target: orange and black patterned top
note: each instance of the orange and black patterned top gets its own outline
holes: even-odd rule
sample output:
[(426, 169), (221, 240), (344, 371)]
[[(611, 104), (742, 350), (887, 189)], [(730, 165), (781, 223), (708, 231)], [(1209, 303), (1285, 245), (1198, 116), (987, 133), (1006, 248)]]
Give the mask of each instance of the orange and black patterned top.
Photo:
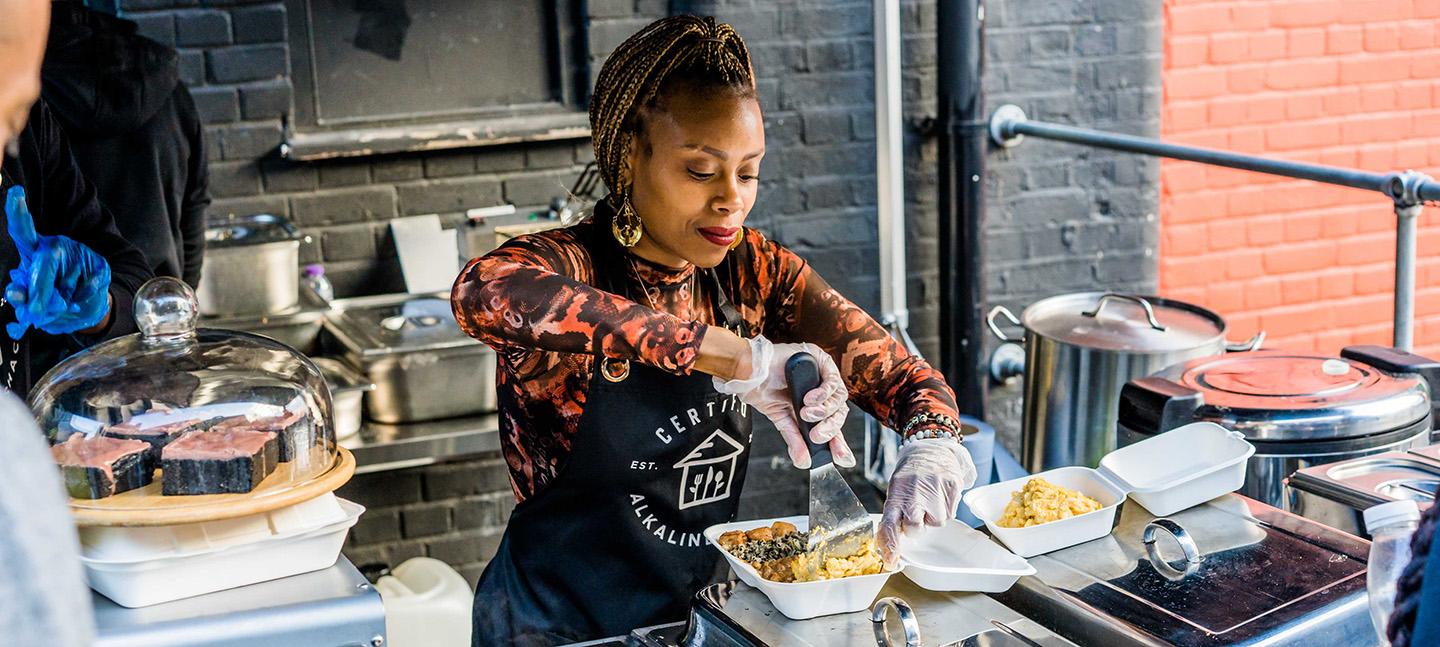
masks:
[[(585, 241), (599, 224), (589, 223), (519, 237), (465, 266), (452, 291), (452, 307), (461, 329), (497, 350), (501, 443), (516, 497), (521, 501), (542, 491), (564, 464), (583, 411), (598, 356), (635, 361), (680, 375), (691, 372), (702, 340), (714, 319), (710, 291), (692, 266), (675, 270), (626, 254), (621, 268), (604, 268), (641, 293), (637, 279), (643, 280), (648, 297), (641, 303), (602, 290)], [(742, 244), (732, 251), (718, 278), (751, 333), (759, 332), (774, 342), (812, 342), (831, 354), (844, 374), (851, 400), (895, 430), (920, 412), (958, 417), (953, 393), (937, 370), (911, 354), (866, 313), (834, 290), (796, 254), (747, 227)], [(917, 424), (910, 433), (928, 428), (929, 424)]]

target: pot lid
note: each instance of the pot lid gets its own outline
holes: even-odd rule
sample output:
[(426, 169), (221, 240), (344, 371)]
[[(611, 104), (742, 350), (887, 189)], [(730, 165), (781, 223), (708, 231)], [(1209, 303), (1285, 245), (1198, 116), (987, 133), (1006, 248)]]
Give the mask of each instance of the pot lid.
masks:
[(1023, 311), (1022, 322), (1027, 329), (1044, 337), (1086, 348), (1143, 353), (1162, 353), (1192, 350), (1212, 344), (1222, 344), (1226, 324), (1217, 314), (1196, 306), (1158, 297), (1096, 292), (1060, 295), (1048, 298), (1031, 305)]
[(244, 216), (233, 216), (208, 222), (205, 233), (206, 246), (215, 248), (258, 245), (267, 243), (299, 240), (300, 236), (295, 227), (285, 218), (269, 214), (255, 214)]
[(350, 351), (365, 354), (400, 352), (430, 351), (478, 346), (484, 348), (483, 344), (465, 334), (455, 320), (448, 300), (431, 297), (419, 297), (396, 304), (346, 309), (335, 316), (327, 318), (327, 322), (343, 345)]
[[(1076, 605), (1113, 623), (1126, 622), (1126, 626), (1174, 645), (1250, 644), (1262, 637), (1286, 636), (1288, 644), (1305, 635), (1306, 625), (1316, 613), (1334, 612), (1341, 598), (1365, 594), (1366, 543), (1337, 531), (1238, 496), (1226, 496), (1158, 520), (1139, 506), (1126, 506), (1112, 535), (1031, 559), (1043, 584), (1069, 593), (1047, 605)], [(1071, 615), (1053, 607), (1048, 614), (1063, 626)], [(1188, 541), (1193, 558), (1182, 550)]]
[(1199, 392), (1204, 403), (1197, 412), (1197, 419), (1210, 420), (1245, 434), (1251, 440), (1308, 440), (1372, 435), (1403, 428), (1424, 419), (1431, 412), (1427, 385), (1418, 377), (1389, 375), (1361, 362), (1332, 357), (1275, 351), (1261, 351), (1204, 358), (1188, 362), (1180, 370), (1177, 383)]

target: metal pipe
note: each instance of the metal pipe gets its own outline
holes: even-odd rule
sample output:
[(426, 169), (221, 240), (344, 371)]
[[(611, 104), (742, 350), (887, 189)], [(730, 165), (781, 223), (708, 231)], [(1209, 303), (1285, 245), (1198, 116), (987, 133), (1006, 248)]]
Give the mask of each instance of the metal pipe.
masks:
[(1413, 350), (1414, 303), (1417, 226), (1422, 205), (1396, 206), (1395, 210), (1397, 221), (1393, 343), (1394, 347), (1407, 352)]
[(939, 172), (939, 225), (941, 369), (956, 394), (960, 412), (984, 420), (988, 363), (982, 352), (983, 313), (985, 305), (983, 182), (988, 120), (983, 113), (984, 98), (982, 86), (985, 12), (983, 0), (957, 0), (938, 3), (937, 9)]
[(879, 239), (881, 311), (883, 318), (892, 320), (901, 331), (908, 326), (908, 310), (906, 286), (906, 258), (902, 116), (901, 27), (899, 0), (880, 0), (875, 3), (875, 69), (877, 181), (877, 219)]
[(1148, 138), (1092, 130), (1057, 124), (1012, 119), (1001, 125), (999, 131), (1007, 139), (1016, 135), (1025, 135), (1119, 151), (1144, 154), (1314, 181), (1385, 193), (1393, 175), (1367, 172), (1315, 164), (1261, 158), (1224, 151), (1172, 144)]
[(1379, 192), (1394, 201), (1396, 218), (1396, 259), (1393, 325), (1393, 346), (1409, 352), (1413, 347), (1416, 247), (1419, 215), (1426, 201), (1440, 201), (1440, 184), (1427, 175), (1413, 171), (1381, 174), (1330, 166), (1261, 158), (1224, 151), (1171, 144), (1153, 139), (1086, 129), (1058, 124), (1030, 121), (1018, 106), (1006, 105), (996, 110), (989, 123), (991, 139), (1001, 146), (1010, 147), (1030, 136), (1120, 151), (1170, 158)]

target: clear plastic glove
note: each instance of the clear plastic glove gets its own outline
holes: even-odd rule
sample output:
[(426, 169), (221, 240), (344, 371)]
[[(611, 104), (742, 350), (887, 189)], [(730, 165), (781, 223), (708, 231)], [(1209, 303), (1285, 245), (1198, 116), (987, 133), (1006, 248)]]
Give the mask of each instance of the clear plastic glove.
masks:
[(848, 391), (838, 368), (832, 358), (817, 345), (806, 343), (773, 344), (761, 335), (748, 340), (752, 356), (752, 376), (747, 379), (724, 380), (714, 378), (715, 387), (719, 392), (739, 396), (742, 401), (758, 410), (772, 422), (786, 443), (792, 463), (800, 469), (808, 469), (811, 463), (809, 447), (801, 435), (789, 395), (785, 372), (786, 361), (797, 352), (807, 352), (815, 357), (820, 371), (820, 386), (804, 396), (804, 405), (797, 415), (813, 425), (810, 434), (812, 442), (829, 444), (835, 465), (842, 467), (853, 467), (856, 459), (841, 434), (843, 424), (848, 413)]
[(9, 272), (10, 281), (5, 290), (5, 296), (15, 310), (16, 322), (6, 324), (6, 333), (17, 342), (31, 326), (53, 334), (67, 334), (94, 327), (103, 321), (109, 310), (110, 267), (105, 259), (81, 243), (65, 236), (43, 236), (36, 232), (22, 186), (14, 186), (7, 193), (5, 204), (8, 232), (20, 255), (20, 265)]
[(927, 526), (940, 526), (954, 518), (964, 490), (974, 484), (977, 472), (969, 453), (960, 442), (946, 438), (909, 441), (900, 448), (895, 469), (890, 479), (882, 517), (876, 541), (888, 568), (894, 568), (899, 557), (899, 536)]

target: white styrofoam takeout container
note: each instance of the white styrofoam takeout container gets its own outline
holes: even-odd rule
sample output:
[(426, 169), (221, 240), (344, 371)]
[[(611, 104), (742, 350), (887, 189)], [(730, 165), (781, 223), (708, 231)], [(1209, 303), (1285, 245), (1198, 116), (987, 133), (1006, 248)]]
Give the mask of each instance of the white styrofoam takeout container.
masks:
[[(993, 535), (1019, 556), (1030, 557), (1101, 538), (1111, 532), (1120, 503), (1129, 495), (1156, 516), (1169, 515), (1239, 489), (1244, 482), (1248, 459), (1255, 448), (1240, 435), (1211, 422), (1192, 423), (1112, 452), (1102, 459), (1100, 469), (1065, 467), (972, 489), (963, 496), (965, 502)], [(1021, 528), (1008, 528), (997, 525), (1013, 494), (1032, 478), (1037, 477), (1092, 497), (1103, 506), (1100, 510), (1040, 525)]]
[(904, 575), (923, 588), (933, 591), (966, 591), (996, 593), (1008, 590), (1021, 577), (1035, 574), (1037, 570), (1025, 560), (997, 544), (984, 534), (962, 523), (953, 521), (939, 528), (927, 528), (913, 536), (904, 534), (899, 542)]
[(338, 503), (346, 515), (340, 520), (307, 532), (271, 537), (212, 551), (157, 558), (152, 560), (109, 562), (81, 557), (91, 587), (122, 606), (133, 608), (148, 606), (327, 568), (335, 563), (348, 531), (364, 511), (363, 506), (340, 499)]
[[(772, 524), (777, 521), (789, 522), (802, 531), (808, 529), (808, 516), (793, 516), (780, 518), (735, 522), (711, 526), (704, 531), (704, 536), (726, 559), (735, 573), (744, 583), (761, 591), (782, 614), (791, 619), (800, 620), (826, 615), (856, 611), (867, 609), (886, 582), (897, 571), (884, 571), (874, 574), (811, 582), (782, 583), (763, 579), (752, 566), (723, 549), (717, 542), (720, 535), (733, 530), (745, 531)], [(872, 523), (876, 528), (880, 522), (880, 515), (871, 514)]]
[[(924, 588), (937, 591), (967, 591), (998, 592), (1007, 590), (1018, 578), (1036, 572), (1027, 562), (992, 542), (982, 534), (958, 522), (951, 522), (940, 528), (926, 528), (912, 536), (902, 536), (900, 547), (900, 569), (875, 574), (809, 582), (783, 583), (763, 579), (755, 569), (719, 546), (718, 536), (733, 530), (747, 530), (770, 525), (777, 521), (789, 522), (801, 530), (808, 530), (808, 519), (805, 515), (780, 518), (735, 522), (713, 526), (705, 530), (704, 536), (726, 559), (737, 576), (745, 583), (761, 591), (782, 614), (794, 620), (867, 609), (892, 575), (900, 571)], [(878, 529), (881, 515), (871, 514), (872, 521)]]
[(175, 558), (214, 552), (235, 546), (302, 534), (339, 522), (347, 518), (347, 512), (333, 492), (282, 508), (225, 520), (147, 527), (96, 526), (79, 528), (82, 558), (109, 564), (150, 561), (163, 558)]
[[(1030, 557), (1099, 538), (1109, 534), (1113, 527), (1118, 507), (1125, 498), (1125, 492), (1094, 469), (1073, 466), (1059, 468), (1024, 477), (975, 488), (965, 493), (963, 499), (973, 514), (983, 522), (994, 537), (1020, 557)], [(1013, 494), (1032, 478), (1041, 478), (1053, 484), (1080, 492), (1098, 501), (1102, 506), (1099, 510), (1040, 525), (1020, 528), (1007, 528), (997, 524)]]
[(1255, 447), (1244, 439), (1244, 435), (1208, 421), (1183, 426), (1112, 452), (1101, 459), (1099, 470), (1104, 476), (1126, 490), (1131, 497), (1156, 516), (1169, 515), (1238, 489), (1244, 484), (1248, 460), (1255, 452)]

